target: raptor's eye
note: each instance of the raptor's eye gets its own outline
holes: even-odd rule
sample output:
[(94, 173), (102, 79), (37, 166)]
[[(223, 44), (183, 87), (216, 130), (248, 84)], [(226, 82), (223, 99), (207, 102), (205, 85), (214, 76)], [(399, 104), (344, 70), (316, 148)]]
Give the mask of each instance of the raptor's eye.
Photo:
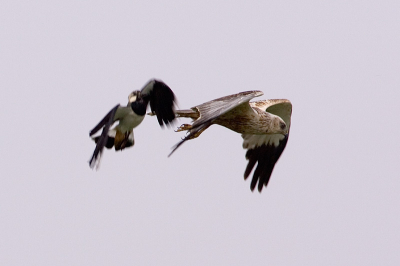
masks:
[(286, 124), (284, 123), (280, 123), (280, 127), (282, 130), (286, 128)]

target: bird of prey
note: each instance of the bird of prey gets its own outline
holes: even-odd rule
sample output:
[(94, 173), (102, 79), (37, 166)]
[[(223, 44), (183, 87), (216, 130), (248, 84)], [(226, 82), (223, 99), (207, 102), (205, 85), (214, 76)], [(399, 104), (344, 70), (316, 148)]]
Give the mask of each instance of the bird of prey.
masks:
[(290, 100), (280, 99), (266, 100), (250, 102), (251, 99), (263, 95), (262, 91), (248, 91), (232, 95), (227, 96), (210, 101), (191, 108), (190, 110), (176, 110), (177, 117), (187, 117), (193, 119), (192, 125), (184, 124), (179, 127), (177, 131), (182, 131), (187, 130), (187, 134), (179, 143), (175, 145), (170, 155), (181, 145), (186, 141), (197, 137), (212, 124), (217, 124), (242, 134), (243, 142), (243, 148), (247, 149), (246, 158), (249, 161), (244, 173), (244, 179), (247, 179), (255, 165), (257, 163), (250, 186), (252, 192), (258, 183), (258, 192), (262, 191), (263, 186), (267, 186), (274, 166), (284, 150), (288, 140), (291, 120), (292, 106)]
[[(91, 130), (89, 134), (96, 143), (96, 147), (92, 156), (89, 162), (90, 168), (98, 167), (104, 147), (110, 149), (114, 146), (116, 151), (125, 149), (134, 145), (133, 128), (137, 127), (143, 120), (149, 103), (152, 111), (157, 117), (160, 126), (169, 125), (175, 118), (175, 97), (173, 91), (163, 82), (158, 80), (152, 79), (140, 90), (133, 91), (128, 97), (128, 103), (126, 107), (122, 106), (118, 104)], [(101, 135), (96, 137), (92, 136), (102, 128), (103, 128)], [(112, 129), (109, 128), (118, 120), (119, 124)]]

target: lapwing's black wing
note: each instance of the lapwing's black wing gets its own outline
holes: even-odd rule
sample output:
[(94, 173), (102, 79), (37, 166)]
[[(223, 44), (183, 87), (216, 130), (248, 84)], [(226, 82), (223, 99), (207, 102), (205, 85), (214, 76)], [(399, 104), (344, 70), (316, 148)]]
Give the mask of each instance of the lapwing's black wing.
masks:
[(194, 121), (190, 130), (188, 130), (188, 134), (178, 143), (174, 146), (172, 152), (168, 155), (171, 156), (174, 151), (186, 141), (190, 139), (195, 135), (210, 126), (215, 119), (243, 103), (249, 102), (252, 98), (257, 97), (264, 94), (260, 91), (247, 91), (236, 94), (222, 97), (202, 104), (191, 108), (192, 109), (199, 112), (200, 115), (199, 118)]
[(115, 115), (116, 110), (117, 110), (120, 105), (119, 104), (117, 105), (107, 113), (105, 117), (90, 131), (89, 135), (92, 136), (98, 132), (102, 127), (106, 125), (106, 123), (110, 121), (110, 119), (113, 119)]
[[(261, 192), (263, 187), (267, 185), (275, 165), (286, 146), (289, 136), (289, 132), (287, 135), (279, 134), (252, 135), (248, 134), (242, 134), (243, 140), (243, 148), (247, 149), (246, 158), (249, 161), (244, 174), (246, 180), (257, 162), (257, 166), (254, 172), (250, 186), (252, 192), (258, 184), (258, 191)], [(290, 131), (291, 116), (292, 110), (292, 106), (289, 100), (280, 99), (278, 100), (271, 100), (259, 101), (250, 103), (251, 106), (259, 108), (282, 118)]]
[[(142, 97), (148, 100), (150, 104), (151, 111), (156, 114), (158, 122), (159, 122), (160, 126), (169, 125), (175, 118), (175, 96), (173, 92), (164, 82), (156, 80), (152, 80), (141, 90)], [(153, 81), (153, 86), (147, 86), (152, 83)]]
[(103, 130), (96, 144), (96, 147), (92, 156), (89, 162), (90, 167), (93, 168), (97, 165), (98, 165), (102, 152), (107, 143), (108, 136), (108, 132), (110, 128), (113, 124), (114, 122), (114, 118), (118, 108), (121, 106), (118, 104), (90, 131), (90, 136), (91, 136), (96, 133), (99, 129), (103, 127)]

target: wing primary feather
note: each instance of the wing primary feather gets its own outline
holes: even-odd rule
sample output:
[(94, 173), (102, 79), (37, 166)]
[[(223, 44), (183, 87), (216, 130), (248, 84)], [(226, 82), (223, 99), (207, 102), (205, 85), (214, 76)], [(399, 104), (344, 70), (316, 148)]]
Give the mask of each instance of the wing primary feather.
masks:
[(263, 187), (268, 185), (270, 179), (271, 173), (272, 175), (272, 170), (274, 166), (269, 163), (267, 163), (268, 165), (266, 168), (264, 165), (262, 173), (261, 172), (260, 177), (258, 185), (258, 191), (261, 193)]
[(244, 175), (244, 179), (246, 180), (250, 174), (253, 168), (257, 161), (257, 156), (252, 156), (251, 157), (252, 153), (257, 152), (254, 150), (248, 150), (248, 152), (246, 154), (246, 159), (250, 160), (246, 168)]
[(110, 119), (110, 115), (113, 119), (113, 116), (114, 118), (113, 111), (115, 115), (115, 110), (120, 106), (119, 104), (117, 105), (107, 113), (105, 117), (90, 131), (89, 135), (91, 136), (98, 132)]
[(249, 149), (246, 153), (246, 157), (249, 161), (244, 174), (244, 178), (247, 179), (251, 172), (257, 161), (257, 165), (253, 175), (250, 187), (253, 192), (258, 182), (258, 191), (261, 192), (263, 187), (268, 185), (272, 172), (276, 163), (280, 157), (287, 143), (289, 135), (286, 135), (284, 139), (282, 139), (277, 147), (273, 145), (264, 145), (257, 147), (253, 149)]
[(252, 191), (254, 191), (255, 188), (257, 184), (257, 182), (259, 182), (260, 175), (262, 171), (262, 165), (263, 163), (258, 160), (258, 164), (256, 170), (254, 172), (251, 183), (251, 187), (250, 185)]
[(105, 118), (107, 117), (109, 119), (105, 121), (102, 133), (99, 138), (96, 144), (96, 147), (92, 156), (89, 162), (90, 167), (93, 169), (98, 163), (100, 159), (103, 150), (107, 143), (108, 139), (108, 132), (110, 128), (114, 122), (114, 117), (119, 105), (117, 105), (107, 114)]
[(198, 126), (189, 130), (189, 134), (186, 136), (179, 142), (173, 147), (171, 153), (167, 156), (169, 157), (186, 141), (197, 137), (199, 134), (197, 133), (200, 133), (206, 129), (212, 124), (213, 120), (212, 120)]
[(176, 150), (184, 143), (184, 142), (188, 140), (189, 139), (183, 138), (182, 140), (175, 145), (172, 149), (172, 150), (168, 156), (169, 158), (175, 151)]

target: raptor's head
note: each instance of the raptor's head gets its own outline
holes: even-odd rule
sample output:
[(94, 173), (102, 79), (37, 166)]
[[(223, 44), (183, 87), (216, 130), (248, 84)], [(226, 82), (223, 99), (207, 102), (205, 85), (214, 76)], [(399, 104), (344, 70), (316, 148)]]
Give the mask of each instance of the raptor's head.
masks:
[(276, 116), (274, 115), (272, 119), (272, 125), (271, 132), (274, 133), (286, 135), (288, 134), (289, 129), (284, 120), (278, 116)]

